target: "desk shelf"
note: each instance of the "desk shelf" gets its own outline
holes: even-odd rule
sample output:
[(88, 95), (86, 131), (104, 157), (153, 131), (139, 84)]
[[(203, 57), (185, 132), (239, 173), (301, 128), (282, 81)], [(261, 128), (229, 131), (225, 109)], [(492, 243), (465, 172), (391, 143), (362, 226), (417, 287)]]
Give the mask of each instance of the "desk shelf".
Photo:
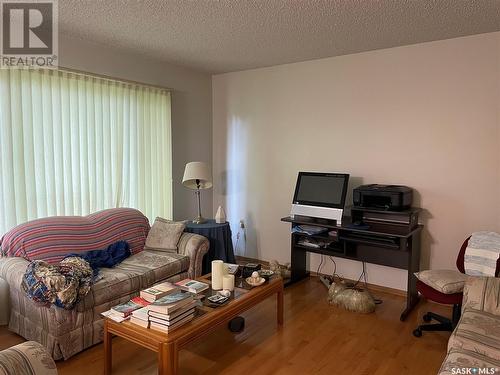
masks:
[[(326, 228), (337, 233), (337, 236), (332, 236), (327, 233), (311, 235), (296, 232), (291, 234), (291, 283), (297, 282), (308, 276), (308, 253), (314, 253), (346, 259), (359, 261), (407, 270), (408, 277), (407, 286), (407, 305), (400, 317), (403, 321), (416, 304), (418, 300), (418, 294), (416, 288), (416, 280), (414, 273), (419, 271), (420, 257), (420, 236), (423, 226), (418, 224), (412, 226), (407, 223), (371, 220), (364, 220), (370, 227), (366, 229), (362, 229), (351, 226), (351, 218), (343, 218), (342, 225), (338, 225), (334, 222), (328, 220), (299, 216), (282, 218), (281, 221), (296, 225), (311, 225)], [(330, 247), (319, 248), (310, 247), (298, 243), (301, 238), (311, 238), (333, 243)]]
[(281, 219), (281, 221), (300, 225), (310, 225), (327, 228), (333, 230), (343, 230), (351, 232), (368, 233), (375, 235), (401, 237), (406, 238), (412, 236), (416, 230), (417, 231), (423, 227), (422, 225), (418, 225), (414, 229), (410, 230), (407, 225), (398, 223), (383, 222), (375, 221), (366, 221), (370, 226), (369, 230), (351, 227), (352, 221), (352, 217), (343, 217), (341, 226), (330, 220), (313, 218), (295, 215), (295, 217), (285, 217)]
[(382, 241), (372, 240), (368, 239), (351, 237), (345, 236), (340, 236), (338, 241), (349, 242), (356, 244), (361, 244), (390, 249), (400, 250), (400, 246), (399, 242), (397, 243), (393, 243)]

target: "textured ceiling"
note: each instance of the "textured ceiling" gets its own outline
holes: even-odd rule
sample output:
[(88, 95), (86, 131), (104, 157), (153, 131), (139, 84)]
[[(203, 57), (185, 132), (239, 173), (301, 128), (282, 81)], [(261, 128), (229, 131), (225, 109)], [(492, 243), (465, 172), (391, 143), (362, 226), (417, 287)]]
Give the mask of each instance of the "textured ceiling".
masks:
[(341, 55), (358, 52), (500, 30), (500, 0), (252, 0), (148, 0), (140, 1), (128, 0), (59, 0), (60, 32), (106, 45), (117, 47), (158, 59), (212, 73), (219, 73)]

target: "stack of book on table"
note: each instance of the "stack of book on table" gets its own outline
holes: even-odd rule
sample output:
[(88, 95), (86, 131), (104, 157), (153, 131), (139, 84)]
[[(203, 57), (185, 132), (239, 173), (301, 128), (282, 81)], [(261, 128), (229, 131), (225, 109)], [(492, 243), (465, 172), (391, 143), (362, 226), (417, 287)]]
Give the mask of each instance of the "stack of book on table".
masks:
[[(160, 299), (148, 306), (147, 310), (149, 326), (150, 328), (168, 332), (173, 330), (191, 321), (195, 315), (196, 300), (193, 297), (193, 293), (180, 290), (177, 293), (166, 296)], [(133, 314), (130, 322), (133, 322), (135, 317)], [(141, 323), (144, 324), (144, 319)]]
[(118, 322), (130, 319), (130, 322), (146, 328), (156, 329), (161, 331), (168, 332), (173, 330), (192, 320), (195, 316), (196, 302), (194, 296), (204, 290), (208, 289), (209, 285), (195, 280), (186, 279), (173, 284), (167, 282), (161, 284), (155, 285), (140, 292), (140, 297), (136, 297), (127, 303), (116, 306), (110, 310), (102, 313), (102, 315)]

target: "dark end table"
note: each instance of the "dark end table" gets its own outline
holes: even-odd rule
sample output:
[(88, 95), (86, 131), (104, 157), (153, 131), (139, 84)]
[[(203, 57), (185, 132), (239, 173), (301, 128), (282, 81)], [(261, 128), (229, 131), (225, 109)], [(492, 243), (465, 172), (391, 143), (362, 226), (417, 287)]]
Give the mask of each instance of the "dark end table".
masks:
[(204, 257), (202, 270), (204, 275), (211, 272), (211, 260), (222, 260), (227, 263), (236, 263), (233, 247), (231, 230), (229, 222), (222, 223), (220, 224), (216, 223), (214, 219), (212, 219), (202, 224), (196, 224), (189, 220), (184, 231), (201, 235), (207, 238), (211, 244), (208, 252)]

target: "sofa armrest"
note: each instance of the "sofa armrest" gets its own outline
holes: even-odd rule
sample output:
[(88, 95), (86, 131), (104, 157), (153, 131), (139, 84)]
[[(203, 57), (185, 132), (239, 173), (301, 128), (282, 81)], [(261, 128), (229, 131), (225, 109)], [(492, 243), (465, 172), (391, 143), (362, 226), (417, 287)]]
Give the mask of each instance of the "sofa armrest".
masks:
[(32, 341), (28, 341), (15, 346), (0, 352), (0, 375), (10, 375), (16, 373), (20, 373), (28, 375), (36, 375), (40, 374), (49, 375), (53, 375), (57, 374), (57, 369), (54, 361), (43, 346), (36, 342)]
[(23, 276), (30, 262), (24, 258), (18, 257), (0, 257), (0, 278), (4, 279), (8, 283), (10, 288), (20, 289)]
[(202, 267), (203, 259), (204, 255), (208, 252), (209, 246), (209, 240), (201, 235), (190, 233), (184, 232), (179, 240), (178, 245), (178, 250), (179, 254), (186, 255), (190, 257), (190, 263), (188, 273), (188, 278), (195, 278), (201, 276), (202, 272)]
[(500, 278), (490, 277), (481, 277), (469, 276), (465, 282), (462, 306), (462, 312), (466, 309), (473, 309), (487, 312), (496, 315), (500, 315)]

